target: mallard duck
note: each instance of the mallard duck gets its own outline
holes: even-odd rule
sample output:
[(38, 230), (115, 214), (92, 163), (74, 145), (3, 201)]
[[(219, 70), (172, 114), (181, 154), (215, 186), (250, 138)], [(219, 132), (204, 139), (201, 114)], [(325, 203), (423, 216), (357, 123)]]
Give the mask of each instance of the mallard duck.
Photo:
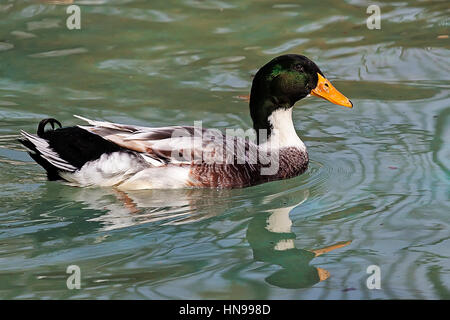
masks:
[[(314, 62), (302, 55), (290, 54), (276, 57), (259, 69), (253, 79), (249, 103), (255, 138), (224, 134), (216, 129), (206, 129), (196, 126), (177, 126), (153, 128), (90, 120), (79, 116), (75, 117), (88, 122), (86, 126), (62, 127), (60, 122), (52, 118), (41, 120), (36, 135), (21, 131), (22, 137), (19, 141), (27, 148), (31, 157), (47, 171), (48, 180), (63, 180), (67, 183), (78, 186), (113, 186), (123, 190), (178, 188), (240, 188), (277, 180), (291, 178), (301, 174), (307, 169), (309, 159), (305, 145), (296, 133), (292, 119), (293, 106), (298, 101), (310, 95), (323, 98), (337, 105), (353, 108), (352, 102), (334, 88)], [(48, 123), (53, 129), (44, 130)]]

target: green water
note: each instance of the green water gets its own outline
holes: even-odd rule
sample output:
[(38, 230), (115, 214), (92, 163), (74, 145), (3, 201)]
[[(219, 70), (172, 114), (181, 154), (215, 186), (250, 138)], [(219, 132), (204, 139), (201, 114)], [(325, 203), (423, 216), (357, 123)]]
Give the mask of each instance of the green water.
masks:
[[(368, 1), (209, 1), (205, 0), (155, 1), (86, 0), (74, 2), (81, 7), (81, 30), (66, 29), (66, 5), (45, 4), (38, 1), (0, 1), (0, 298), (111, 298), (164, 299), (168, 298), (299, 299), (450, 298), (450, 187), (450, 134), (449, 17), (449, 1), (391, 1), (381, 4), (381, 30), (369, 30), (366, 25)], [(283, 53), (302, 53), (314, 60), (335, 86), (355, 103), (351, 110), (312, 97), (300, 102), (294, 111), (294, 125), (308, 147), (311, 163), (307, 173), (296, 178), (239, 190), (181, 190), (120, 193), (111, 189), (81, 189), (47, 181), (44, 173), (15, 141), (20, 129), (34, 133), (38, 120), (53, 116), (66, 125), (81, 124), (72, 115), (147, 126), (190, 125), (201, 119), (204, 127), (243, 128), (251, 127), (247, 103), (237, 96), (248, 94), (253, 73), (268, 60)], [(69, 290), (66, 285), (68, 265), (78, 265), (81, 270), (81, 289)], [(381, 289), (370, 290), (366, 285), (369, 265), (381, 267)]]

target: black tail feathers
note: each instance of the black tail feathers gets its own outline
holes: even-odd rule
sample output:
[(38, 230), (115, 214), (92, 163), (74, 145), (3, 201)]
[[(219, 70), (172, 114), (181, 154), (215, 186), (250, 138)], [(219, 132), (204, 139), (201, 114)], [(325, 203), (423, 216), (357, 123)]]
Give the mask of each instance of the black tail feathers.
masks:
[(57, 124), (61, 129), (62, 127), (61, 123), (57, 120), (53, 118), (47, 118), (42, 120), (41, 120), (38, 126), (37, 133), (38, 136), (42, 138), (44, 134), (45, 130), (45, 126), (48, 124), (50, 124), (53, 131), (55, 128), (55, 124)]
[[(46, 170), (47, 174), (49, 180), (60, 180), (61, 178), (58, 173), (57, 168), (51, 164), (48, 160), (41, 156), (41, 153), (32, 142), (26, 138), (18, 139), (18, 141), (22, 144), (28, 149), (30, 150), (28, 153), (32, 158), (34, 160)], [(61, 123), (57, 120), (52, 118), (47, 118), (40, 121), (37, 131), (37, 135), (42, 138), (45, 132), (45, 126), (49, 123), (54, 131), (56, 123), (60, 128), (62, 127)]]
[[(83, 167), (87, 162), (99, 159), (103, 154), (107, 154), (124, 150), (119, 146), (97, 135), (77, 126), (63, 127), (58, 120), (51, 118), (40, 120), (37, 131), (37, 137), (22, 131), (23, 139), (19, 140), (29, 151), (31, 157), (46, 170), (50, 180), (60, 179), (59, 173), (64, 171), (69, 172), (73, 172)], [(48, 123), (53, 128), (44, 130)], [(55, 124), (60, 127), (55, 129)]]

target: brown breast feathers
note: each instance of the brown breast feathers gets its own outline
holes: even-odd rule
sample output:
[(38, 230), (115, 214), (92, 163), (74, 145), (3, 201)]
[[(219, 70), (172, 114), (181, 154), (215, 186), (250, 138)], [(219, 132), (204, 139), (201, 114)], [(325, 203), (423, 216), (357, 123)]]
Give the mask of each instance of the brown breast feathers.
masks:
[(308, 156), (307, 152), (294, 147), (281, 148), (278, 154), (273, 153), (267, 156), (271, 159), (263, 158), (258, 157), (257, 161), (251, 161), (247, 158), (245, 162), (241, 161), (240, 164), (235, 158), (233, 163), (190, 163), (190, 172), (191, 186), (195, 187), (224, 188), (234, 188), (245, 187), (276, 180), (292, 178), (305, 172), (308, 166)]

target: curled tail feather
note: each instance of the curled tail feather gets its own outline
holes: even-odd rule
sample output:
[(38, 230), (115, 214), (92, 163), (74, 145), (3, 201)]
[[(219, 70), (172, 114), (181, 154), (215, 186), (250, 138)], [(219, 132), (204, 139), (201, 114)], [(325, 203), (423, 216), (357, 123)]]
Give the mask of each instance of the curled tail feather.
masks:
[(58, 120), (51, 118), (40, 120), (37, 131), (37, 135), (30, 134), (24, 131), (20, 131), (23, 138), (17, 140), (28, 149), (28, 154), (40, 165), (46, 170), (49, 180), (57, 180), (61, 179), (58, 172), (62, 170), (72, 172), (77, 169), (69, 163), (61, 158), (50, 146), (47, 140), (44, 138), (45, 134), (45, 127), (49, 123), (54, 131), (56, 123), (60, 128), (62, 125)]
[(38, 126), (37, 133), (38, 137), (44, 138), (43, 137), (45, 130), (45, 126), (49, 123), (51, 126), (53, 131), (55, 128), (55, 124), (57, 124), (61, 129), (62, 127), (61, 123), (57, 120), (53, 118), (47, 118), (42, 120), (41, 120)]

